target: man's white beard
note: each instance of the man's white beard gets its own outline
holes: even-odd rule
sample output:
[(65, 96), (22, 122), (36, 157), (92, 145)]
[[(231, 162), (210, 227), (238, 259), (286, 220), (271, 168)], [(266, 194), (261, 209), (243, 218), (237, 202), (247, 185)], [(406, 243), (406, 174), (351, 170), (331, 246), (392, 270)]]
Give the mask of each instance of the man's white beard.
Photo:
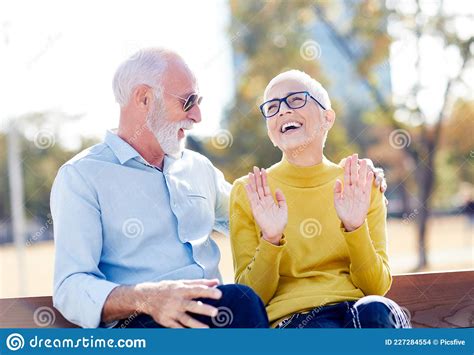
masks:
[(174, 158), (179, 158), (185, 147), (185, 138), (181, 139), (178, 138), (178, 131), (182, 128), (191, 129), (194, 122), (190, 120), (175, 122), (168, 121), (168, 118), (163, 109), (152, 109), (147, 118), (147, 126), (154, 135), (159, 143), (164, 153), (173, 157)]

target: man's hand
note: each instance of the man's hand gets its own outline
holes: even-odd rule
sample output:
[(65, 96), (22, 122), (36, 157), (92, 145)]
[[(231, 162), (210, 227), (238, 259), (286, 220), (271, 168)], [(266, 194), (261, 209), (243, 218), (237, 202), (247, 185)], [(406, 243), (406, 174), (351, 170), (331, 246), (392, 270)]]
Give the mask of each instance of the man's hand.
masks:
[(214, 287), (220, 283), (217, 279), (209, 280), (200, 279), (202, 280), (187, 280), (152, 282), (141, 283), (133, 286), (119, 286), (112, 290), (105, 302), (102, 312), (101, 318), (104, 323), (109, 323), (116, 320), (125, 319), (132, 314), (142, 313), (150, 315), (156, 322), (165, 327), (174, 328), (181, 328), (185, 327), (194, 328), (208, 328), (208, 326), (192, 318), (187, 312), (213, 317), (217, 315), (219, 309), (195, 300), (199, 298), (220, 299), (223, 293), (218, 289)]
[(334, 187), (334, 203), (337, 214), (339, 218), (342, 222), (346, 231), (350, 232), (360, 227), (364, 222), (366, 218), (370, 204), (371, 188), (373, 176), (373, 172), (368, 170), (366, 161), (362, 160), (359, 167), (359, 161), (356, 153), (350, 158), (348, 158), (345, 166), (344, 177), (344, 185), (338, 178)]
[(156, 322), (165, 327), (170, 328), (210, 328), (205, 324), (198, 321), (190, 316), (187, 312), (198, 314), (211, 317), (215, 317), (218, 313), (218, 309), (195, 299), (201, 298), (220, 299), (222, 296), (222, 292), (213, 286), (218, 285), (218, 280), (183, 280), (181, 281), (165, 281), (157, 283), (144, 283), (137, 285), (137, 290), (143, 300), (143, 312), (151, 316)]
[(276, 204), (269, 187), (267, 180), (267, 175), (265, 169), (261, 169), (254, 167), (253, 173), (248, 174), (249, 183), (245, 187), (246, 191), (252, 210), (253, 215), (262, 232), (262, 237), (272, 244), (279, 245), (281, 239), (288, 220), (288, 211), (286, 201), (282, 192), (278, 188), (275, 193)]
[[(374, 183), (376, 187), (380, 187), (379, 188), (382, 193), (386, 191), (387, 187), (387, 183), (385, 178), (383, 169), (381, 168), (376, 168), (373, 163), (371, 159), (370, 159), (364, 158), (366, 159), (358, 159), (359, 166), (363, 161), (365, 161), (370, 172), (371, 171), (372, 171), (375, 177)], [(345, 168), (346, 164), (348, 161), (353, 156), (349, 156), (349, 157), (344, 158), (340, 161), (339, 166)]]

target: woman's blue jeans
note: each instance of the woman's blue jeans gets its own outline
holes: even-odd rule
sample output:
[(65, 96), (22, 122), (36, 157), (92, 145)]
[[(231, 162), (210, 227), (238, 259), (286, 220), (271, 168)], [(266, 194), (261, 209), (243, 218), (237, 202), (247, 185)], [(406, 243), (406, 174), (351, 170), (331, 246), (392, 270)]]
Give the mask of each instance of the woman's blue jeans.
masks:
[(409, 313), (403, 309), (393, 301), (387, 298), (380, 296), (372, 295), (361, 298), (357, 301), (347, 301), (331, 305), (315, 308), (309, 312), (292, 314), (293, 315), (279, 324), (278, 328), (411, 328)]

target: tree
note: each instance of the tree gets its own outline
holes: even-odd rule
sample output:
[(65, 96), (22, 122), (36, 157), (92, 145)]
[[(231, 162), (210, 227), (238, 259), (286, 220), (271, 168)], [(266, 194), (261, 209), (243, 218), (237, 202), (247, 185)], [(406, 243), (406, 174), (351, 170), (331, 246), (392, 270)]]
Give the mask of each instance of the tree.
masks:
[[(326, 16), (323, 7), (316, 4), (314, 8), (319, 17), (326, 22), (340, 44), (358, 67), (361, 81), (369, 88), (378, 105), (378, 110), (370, 115), (377, 118), (377, 122), (384, 122), (391, 127), (388, 140), (378, 124), (379, 138), (384, 137), (383, 143), (389, 143), (392, 149), (399, 151), (392, 154), (401, 171), (412, 170), (403, 180), (403, 188), (405, 180), (414, 179), (417, 187), (417, 224), (419, 244), (419, 260), (417, 269), (427, 266), (426, 243), (426, 228), (431, 209), (431, 202), (435, 184), (436, 154), (439, 149), (443, 122), (450, 114), (453, 102), (456, 95), (453, 89), (457, 86), (464, 85), (464, 76), (468, 68), (472, 66), (473, 44), (473, 37), (463, 35), (456, 30), (455, 22), (464, 14), (451, 15), (446, 13), (442, 1), (438, 2), (436, 15), (428, 15), (417, 0), (401, 2), (390, 2), (393, 6), (390, 10), (392, 24), (395, 24), (403, 29), (404, 38), (413, 38), (416, 44), (415, 51), (417, 58), (414, 69), (417, 74), (410, 91), (401, 102), (393, 102), (384, 98), (377, 85), (371, 79), (369, 73), (374, 64), (365, 59), (359, 62), (349, 49), (350, 36), (344, 36), (334, 23)], [(419, 94), (423, 90), (421, 42), (428, 37), (433, 38), (443, 45), (442, 54), (456, 52), (459, 63), (456, 73), (447, 77), (441, 100), (441, 106), (435, 118), (430, 121), (420, 105)], [(359, 11), (380, 8), (380, 2), (365, 0), (360, 2)], [(396, 118), (396, 113), (404, 114), (406, 118), (403, 122)], [(369, 27), (371, 21), (366, 21)], [(406, 195), (406, 189), (402, 192)]]

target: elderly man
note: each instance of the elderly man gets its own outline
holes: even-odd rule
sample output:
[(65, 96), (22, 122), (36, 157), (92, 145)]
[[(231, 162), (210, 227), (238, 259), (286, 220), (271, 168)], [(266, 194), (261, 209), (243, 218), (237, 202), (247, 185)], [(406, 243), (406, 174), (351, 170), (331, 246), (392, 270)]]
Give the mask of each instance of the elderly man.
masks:
[(104, 142), (87, 149), (62, 166), (55, 180), (51, 195), (51, 207), (54, 223), (55, 248), (54, 306), (70, 321), (83, 327), (113, 326), (118, 327), (269, 327), (263, 303), (250, 288), (239, 285), (218, 286), (221, 277), (218, 268), (220, 254), (217, 246), (210, 237), (213, 228), (228, 233), (228, 201), (230, 185), (205, 156), (183, 149), (185, 132), (201, 120), (200, 101), (196, 79), (183, 60), (176, 53), (156, 48), (141, 51), (123, 63), (116, 72), (113, 84), (114, 94), (120, 106), (120, 120), (117, 132), (108, 132)]

